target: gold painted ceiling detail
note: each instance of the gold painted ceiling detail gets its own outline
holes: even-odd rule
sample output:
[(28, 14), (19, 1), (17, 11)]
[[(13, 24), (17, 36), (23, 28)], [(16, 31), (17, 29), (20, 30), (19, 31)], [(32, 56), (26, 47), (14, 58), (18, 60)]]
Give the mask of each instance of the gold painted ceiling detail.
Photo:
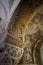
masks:
[[(21, 64), (34, 64), (41, 65), (43, 63), (43, 59), (41, 62), (40, 49), (42, 44), (43, 46), (43, 43), (40, 42), (43, 42), (43, 10), (42, 12), (43, 8), (43, 4), (42, 6), (41, 4), (38, 0), (38, 3), (37, 1), (35, 5), (35, 1), (34, 3), (29, 1), (29, 0), (28, 1), (28, 3), (26, 2), (27, 3), (23, 2), (22, 5), (21, 4), (18, 12), (14, 18), (14, 14), (15, 15), (14, 13), (11, 19), (11, 23), (10, 21), (8, 28), (8, 33), (6, 38), (4, 42), (2, 42), (7, 44), (5, 44), (6, 50), (4, 48), (4, 52), (2, 52), (6, 54), (6, 52), (9, 57), (10, 57), (11, 65), (17, 65), (18, 63)], [(31, 2), (31, 6), (30, 4)]]
[[(23, 47), (25, 46), (25, 43), (24, 42), (25, 42), (25, 38), (24, 37), (25, 37), (25, 35), (28, 25), (30, 26), (31, 25), (31, 28), (30, 29), (33, 28), (33, 27), (36, 28), (36, 24), (33, 24), (33, 23), (29, 23), (30, 21), (29, 20), (32, 16), (34, 14), (34, 10), (41, 4), (39, 3), (37, 5), (33, 3), (31, 7), (28, 3), (23, 3), (23, 5), (22, 6), (20, 6), (18, 14), (16, 16), (15, 18), (14, 17), (11, 19), (11, 22), (9, 26), (9, 32), (8, 32), (8, 35), (9, 37), (8, 38), (13, 38), (14, 39), (13, 41), (17, 43), (19, 43), (17, 45), (19, 44), (19, 46), (21, 46), (21, 47), (23, 46)], [(9, 42), (12, 42), (12, 40), (10, 40), (8, 39), (9, 40)], [(37, 30), (35, 30), (35, 33)], [(18, 40), (17, 42), (16, 40)], [(33, 6), (33, 5), (35, 5)], [(37, 3), (37, 2), (36, 2)], [(13, 15), (14, 16), (14, 15)], [(33, 25), (33, 26), (32, 26)], [(35, 27), (34, 27), (35, 26)], [(14, 40), (15, 40), (15, 41)], [(16, 45), (16, 44), (15, 45)]]

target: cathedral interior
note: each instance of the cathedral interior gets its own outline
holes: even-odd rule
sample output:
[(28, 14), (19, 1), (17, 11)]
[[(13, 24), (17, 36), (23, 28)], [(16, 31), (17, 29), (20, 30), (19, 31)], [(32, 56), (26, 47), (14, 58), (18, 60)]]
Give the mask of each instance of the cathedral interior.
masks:
[(43, 0), (0, 0), (0, 65), (23, 65), (21, 64), (26, 65), (24, 64), (28, 65), (31, 64), (31, 65), (35, 64), (33, 65), (43, 65)]

